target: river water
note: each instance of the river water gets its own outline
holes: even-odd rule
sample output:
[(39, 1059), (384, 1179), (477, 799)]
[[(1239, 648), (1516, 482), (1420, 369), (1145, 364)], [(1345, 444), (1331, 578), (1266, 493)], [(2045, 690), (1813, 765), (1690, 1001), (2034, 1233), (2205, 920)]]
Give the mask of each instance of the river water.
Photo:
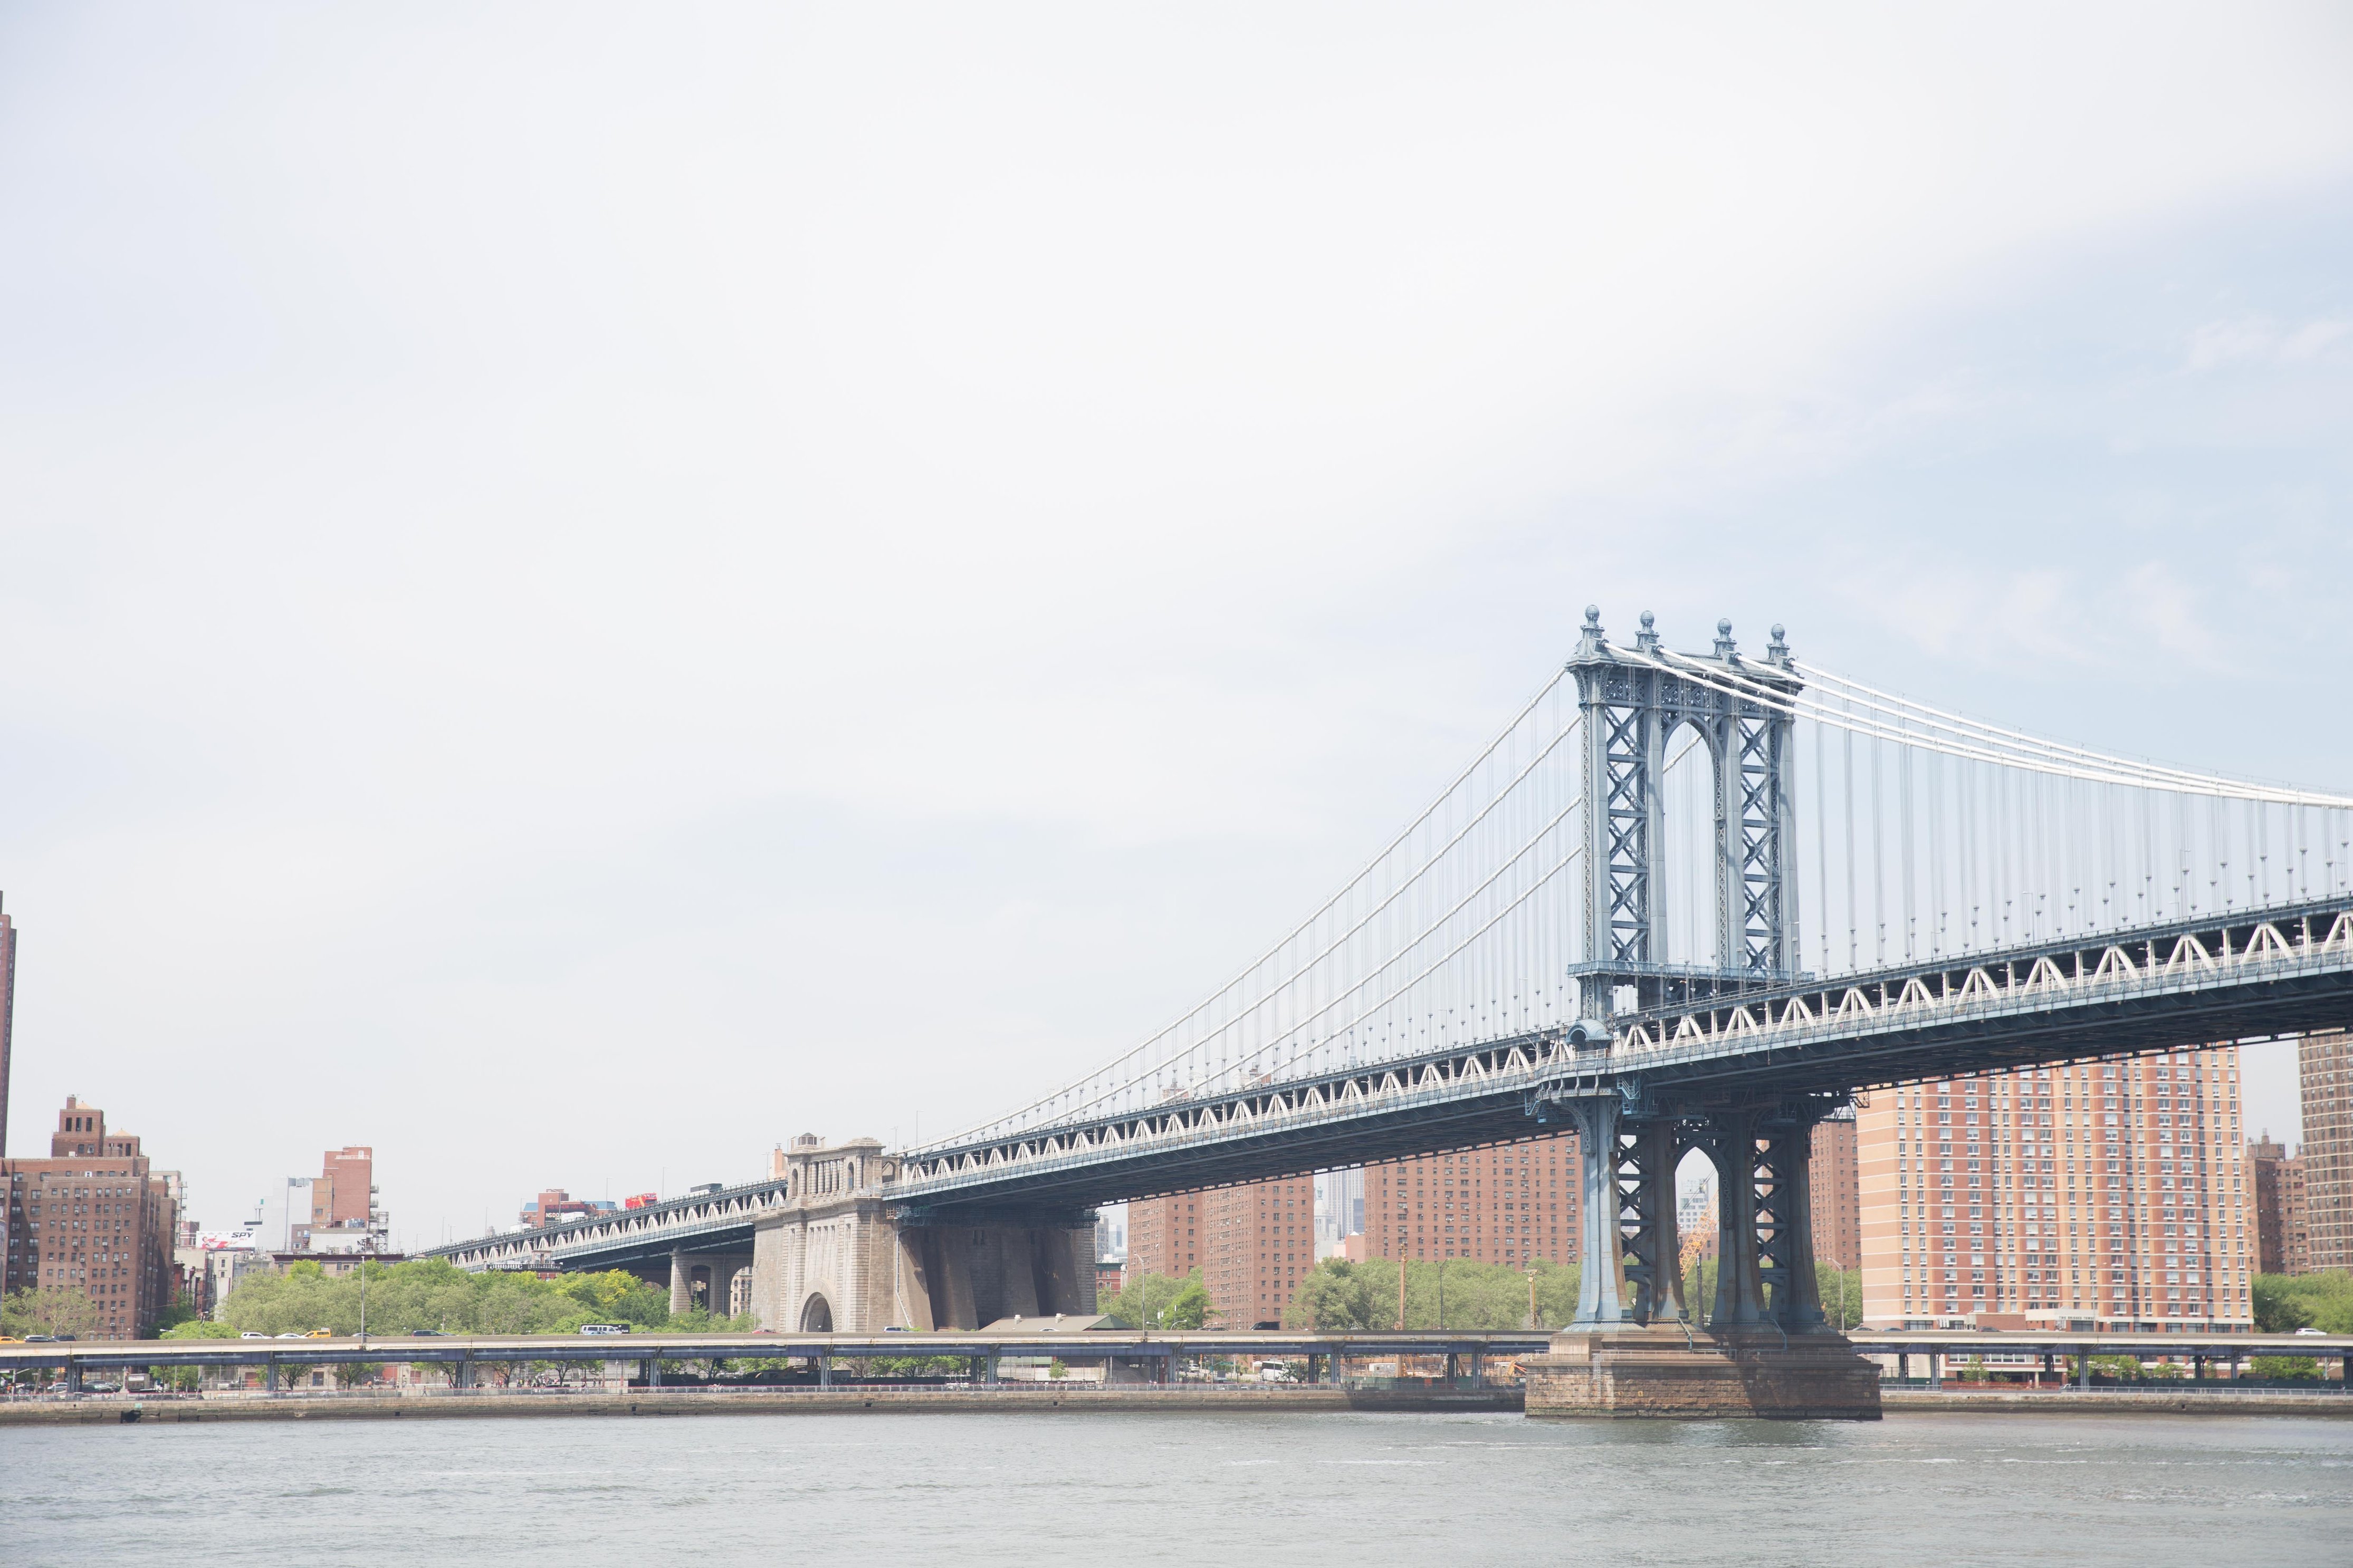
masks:
[(2353, 1421), (2306, 1418), (1913, 1415), (1873, 1424), (1541, 1423), (1506, 1415), (1006, 1413), (157, 1425), (0, 1430), (0, 1563), (800, 1563), (819, 1551), (874, 1563), (1292, 1565), (1417, 1563), (1814, 1564), (2353, 1563)]

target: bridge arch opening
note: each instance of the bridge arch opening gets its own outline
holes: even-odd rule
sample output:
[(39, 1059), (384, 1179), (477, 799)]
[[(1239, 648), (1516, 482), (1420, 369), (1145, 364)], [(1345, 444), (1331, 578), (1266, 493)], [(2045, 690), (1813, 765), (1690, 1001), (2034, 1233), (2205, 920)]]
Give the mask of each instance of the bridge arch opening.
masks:
[(1722, 967), (1733, 961), (1722, 952), (1718, 904), (1725, 870), (1721, 824), (1724, 803), (1718, 799), (1718, 771), (1712, 740), (1694, 721), (1675, 723), (1662, 738), (1656, 821), (1660, 842), (1652, 847), (1651, 909), (1658, 962)]
[(804, 1305), (800, 1314), (799, 1330), (803, 1332), (833, 1332), (833, 1321), (828, 1302), (821, 1293), (812, 1293)]

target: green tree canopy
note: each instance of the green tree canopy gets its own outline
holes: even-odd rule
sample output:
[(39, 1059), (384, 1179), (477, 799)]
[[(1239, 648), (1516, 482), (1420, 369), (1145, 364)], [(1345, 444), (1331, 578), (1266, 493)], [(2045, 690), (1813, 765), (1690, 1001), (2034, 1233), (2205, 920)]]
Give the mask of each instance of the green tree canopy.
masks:
[(2253, 1286), (2254, 1323), (2260, 1332), (2288, 1332), (2310, 1325), (2331, 1334), (2353, 1334), (2353, 1274), (2338, 1269), (2303, 1275), (2257, 1275)]
[[(644, 1331), (752, 1326), (751, 1321), (714, 1320), (698, 1310), (672, 1321), (666, 1290), (620, 1270), (547, 1279), (511, 1272), (467, 1273), (440, 1258), (396, 1264), (366, 1263), (366, 1327), (372, 1335), (394, 1336), (426, 1330), (449, 1333), (509, 1334), (570, 1332), (589, 1322), (620, 1322)], [(211, 1331), (302, 1333), (322, 1328), (338, 1334), (356, 1334), (361, 1324), (360, 1273), (328, 1276), (316, 1262), (301, 1261), (280, 1272), (247, 1275), (221, 1307), (217, 1322), (185, 1337), (212, 1337)]]
[(1161, 1330), (1201, 1330), (1216, 1310), (1198, 1269), (1182, 1278), (1148, 1273), (1127, 1281), (1102, 1310), (1132, 1328)]
[(46, 1287), (11, 1291), (0, 1305), (0, 1331), (14, 1338), (33, 1334), (89, 1336), (96, 1332), (100, 1315), (92, 1298), (82, 1289), (67, 1287)]
[[(1530, 1279), (1534, 1275), (1536, 1325), (1556, 1328), (1574, 1315), (1579, 1277), (1577, 1268), (1539, 1261), (1530, 1268), (1466, 1260), (1409, 1261), (1405, 1262), (1406, 1326), (1416, 1331), (1440, 1327), (1441, 1296), (1444, 1328), (1509, 1330), (1530, 1326)], [(1324, 1258), (1303, 1279), (1284, 1316), (1286, 1326), (1326, 1331), (1364, 1331), (1396, 1328), (1398, 1316), (1398, 1263), (1395, 1260)]]

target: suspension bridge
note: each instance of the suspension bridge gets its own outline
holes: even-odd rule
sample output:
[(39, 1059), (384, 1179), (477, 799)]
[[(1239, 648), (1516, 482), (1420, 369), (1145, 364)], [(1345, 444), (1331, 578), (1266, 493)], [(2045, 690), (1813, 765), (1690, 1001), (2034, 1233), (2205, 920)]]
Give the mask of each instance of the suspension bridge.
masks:
[[(1347, 883), (1201, 1003), (1098, 1068), (959, 1134), (902, 1152), (810, 1156), (776, 1183), (731, 1192), (744, 1254), (787, 1214), (849, 1215), (872, 1234), (808, 1232), (754, 1293), (782, 1327), (809, 1326), (809, 1300), (854, 1301), (858, 1326), (968, 1324), (985, 1298), (1049, 1310), (1090, 1205), (1505, 1141), (1573, 1125), (1585, 1161), (1582, 1325), (1683, 1324), (1673, 1168), (1694, 1148), (1718, 1167), (1720, 1274), (1710, 1329), (1818, 1332), (1804, 1176), (1812, 1123), (1870, 1087), (1920, 1078), (2279, 1036), (2353, 1023), (2353, 797), (2116, 756), (1922, 703), (1802, 661), (1777, 626), (1760, 657), (1744, 655), (1725, 622), (1706, 653), (1672, 651), (1645, 613), (1630, 643), (1613, 640), (1589, 607), (1574, 653), (1460, 773)], [(711, 1227), (725, 1217), (691, 1201), (545, 1235), (489, 1238), (443, 1250), (474, 1267), (529, 1255), (565, 1267), (647, 1253), (674, 1223)], [(939, 1237), (974, 1237), (977, 1264)]]

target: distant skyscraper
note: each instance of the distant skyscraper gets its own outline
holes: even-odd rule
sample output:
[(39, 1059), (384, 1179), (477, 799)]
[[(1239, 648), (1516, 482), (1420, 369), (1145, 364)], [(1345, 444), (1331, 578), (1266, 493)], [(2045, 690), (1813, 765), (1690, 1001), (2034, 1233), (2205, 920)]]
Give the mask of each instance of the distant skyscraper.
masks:
[(1328, 1172), (1317, 1178), (1316, 1257), (1337, 1256), (1346, 1237), (1361, 1233), (1364, 1227), (1364, 1171), (1360, 1166)]
[(16, 974), (16, 938), (11, 920), (0, 907), (0, 1159), (6, 1158), (6, 1147), (13, 1028), (13, 1003)]
[(2307, 1247), (2306, 1267), (2311, 1272), (2353, 1269), (2353, 1035), (2343, 1030), (2306, 1035), (2299, 1043), (2300, 1089), (2303, 1133), (2300, 1155), (2303, 1164)]

